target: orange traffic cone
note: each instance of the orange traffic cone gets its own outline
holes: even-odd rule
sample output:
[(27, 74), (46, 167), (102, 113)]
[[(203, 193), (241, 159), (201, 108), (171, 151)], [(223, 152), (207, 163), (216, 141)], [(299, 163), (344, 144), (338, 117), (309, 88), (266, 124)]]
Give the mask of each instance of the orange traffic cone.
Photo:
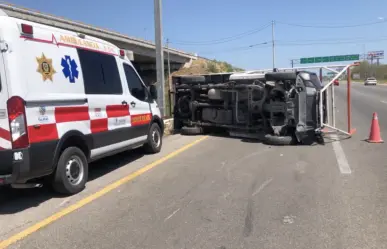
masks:
[(384, 142), (381, 137), (380, 130), (380, 128), (377, 113), (375, 112), (374, 111), (373, 116), (370, 131), (369, 139), (367, 139), (368, 142), (373, 143), (382, 143)]

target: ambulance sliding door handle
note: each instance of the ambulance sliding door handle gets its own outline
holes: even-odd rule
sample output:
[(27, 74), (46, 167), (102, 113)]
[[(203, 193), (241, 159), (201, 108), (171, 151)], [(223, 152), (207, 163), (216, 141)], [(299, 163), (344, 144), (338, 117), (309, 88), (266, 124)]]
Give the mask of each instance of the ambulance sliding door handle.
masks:
[(132, 107), (135, 107), (136, 103), (136, 102), (133, 101), (130, 103)]
[(122, 105), (128, 105), (128, 103), (124, 100), (123, 102), (122, 100)]

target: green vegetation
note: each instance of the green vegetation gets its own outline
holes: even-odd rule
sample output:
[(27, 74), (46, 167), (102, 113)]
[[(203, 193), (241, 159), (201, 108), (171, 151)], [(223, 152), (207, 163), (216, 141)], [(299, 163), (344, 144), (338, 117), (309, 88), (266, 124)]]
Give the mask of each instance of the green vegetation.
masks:
[(216, 61), (209, 61), (207, 64), (207, 71), (210, 73), (219, 73), (219, 70), (217, 66)]
[(377, 64), (372, 64), (372, 65), (367, 61), (362, 61), (359, 66), (353, 67), (352, 70), (352, 77), (353, 79), (353, 74), (360, 74), (360, 79), (362, 80), (368, 77), (374, 77), (378, 80), (382, 81), (387, 80), (387, 65), (383, 64), (375, 65)]
[(236, 67), (235, 67), (230, 64), (226, 62), (214, 60), (212, 60), (207, 62), (207, 69), (209, 73), (216, 73), (227, 72), (231, 72), (244, 71), (243, 69)]

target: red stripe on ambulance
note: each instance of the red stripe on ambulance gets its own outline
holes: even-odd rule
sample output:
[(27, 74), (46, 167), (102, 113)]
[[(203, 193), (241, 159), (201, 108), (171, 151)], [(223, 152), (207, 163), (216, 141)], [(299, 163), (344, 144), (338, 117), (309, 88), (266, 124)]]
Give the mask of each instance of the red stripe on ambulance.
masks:
[(57, 140), (59, 139), (56, 123), (53, 124), (44, 124), (36, 126), (29, 126), (28, 129), (28, 134), (30, 143), (35, 143), (48, 141)]
[(0, 127), (0, 138), (2, 138), (8, 141), (11, 141), (11, 138), (10, 131), (8, 131)]
[(107, 118), (103, 118), (101, 119), (91, 120), (90, 123), (91, 133), (96, 133), (101, 132), (108, 131), (108, 120)]
[(78, 107), (56, 107), (55, 110), (55, 118), (57, 123), (68, 122), (89, 120), (90, 119), (88, 106), (80, 106)]
[(130, 114), (129, 110), (129, 106), (127, 105), (107, 105), (106, 108), (106, 110), (108, 118), (120, 117), (129, 116)]

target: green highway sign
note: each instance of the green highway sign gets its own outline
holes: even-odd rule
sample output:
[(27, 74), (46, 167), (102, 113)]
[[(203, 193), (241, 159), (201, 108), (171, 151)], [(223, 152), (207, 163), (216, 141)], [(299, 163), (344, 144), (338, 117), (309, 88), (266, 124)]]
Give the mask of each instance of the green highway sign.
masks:
[(358, 54), (353, 54), (351, 55), (345, 55), (329, 56), (313, 57), (305, 58), (301, 58), (300, 61), (301, 64), (320, 63), (334, 62), (347, 61), (355, 61), (360, 59), (360, 55)]

